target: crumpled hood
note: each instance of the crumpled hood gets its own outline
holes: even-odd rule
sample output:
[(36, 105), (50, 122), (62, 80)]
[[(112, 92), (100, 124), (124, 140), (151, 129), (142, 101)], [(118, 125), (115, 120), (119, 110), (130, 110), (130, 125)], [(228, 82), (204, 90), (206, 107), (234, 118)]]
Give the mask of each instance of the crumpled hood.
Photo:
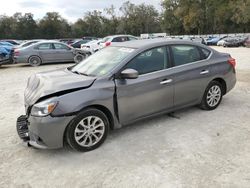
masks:
[(56, 95), (61, 95), (61, 94), (64, 90), (66, 93), (74, 90), (75, 89), (83, 89), (88, 87), (92, 85), (96, 78), (97, 77), (92, 77), (81, 75), (80, 75), (73, 73), (67, 69), (61, 69), (57, 70), (51, 71), (46, 72), (38, 73), (30, 77), (28, 81), (27, 87), (26, 87), (24, 96), (25, 98), (25, 104), (29, 106), (30, 106), (37, 102), (40, 98), (48, 96), (55, 94)]

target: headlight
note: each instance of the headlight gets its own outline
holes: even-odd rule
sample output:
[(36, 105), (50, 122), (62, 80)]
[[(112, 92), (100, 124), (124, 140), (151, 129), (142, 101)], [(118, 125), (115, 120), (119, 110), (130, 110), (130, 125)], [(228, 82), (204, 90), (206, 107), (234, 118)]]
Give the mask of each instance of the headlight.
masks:
[(56, 107), (58, 103), (57, 101), (45, 101), (38, 103), (33, 106), (31, 111), (31, 115), (33, 116), (37, 116), (41, 117), (46, 116), (52, 113), (53, 111)]

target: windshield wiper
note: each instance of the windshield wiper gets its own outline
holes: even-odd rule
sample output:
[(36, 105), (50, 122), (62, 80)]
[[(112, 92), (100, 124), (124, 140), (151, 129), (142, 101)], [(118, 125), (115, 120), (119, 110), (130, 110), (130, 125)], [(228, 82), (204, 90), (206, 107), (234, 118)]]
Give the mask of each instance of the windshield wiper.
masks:
[(95, 76), (93, 75), (92, 75), (84, 73), (77, 71), (73, 71), (71, 72), (75, 73), (79, 75), (90, 76)]
[(82, 73), (78, 71), (72, 71), (72, 72), (77, 74), (80, 75), (88, 76), (88, 74)]

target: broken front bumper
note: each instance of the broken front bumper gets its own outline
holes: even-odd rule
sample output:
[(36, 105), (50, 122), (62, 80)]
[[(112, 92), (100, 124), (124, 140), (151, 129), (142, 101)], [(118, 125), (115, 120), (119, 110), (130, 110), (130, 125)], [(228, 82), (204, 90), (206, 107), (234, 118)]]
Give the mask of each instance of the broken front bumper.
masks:
[(65, 130), (70, 121), (74, 118), (74, 116), (56, 117), (47, 116), (45, 117), (38, 117), (30, 116), (28, 117), (24, 115), (21, 115), (17, 120), (17, 125), (16, 123), (17, 131), (19, 136), (28, 146), (32, 146), (36, 148), (43, 149), (54, 149), (63, 147), (63, 143), (64, 135)]

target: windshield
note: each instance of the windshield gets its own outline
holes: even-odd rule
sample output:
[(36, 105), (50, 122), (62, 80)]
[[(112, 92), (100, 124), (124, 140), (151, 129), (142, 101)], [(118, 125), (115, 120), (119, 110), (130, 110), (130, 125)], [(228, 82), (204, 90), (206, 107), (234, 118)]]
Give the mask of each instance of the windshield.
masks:
[(125, 58), (132, 52), (135, 50), (131, 48), (119, 47), (107, 47), (84, 60), (80, 63), (71, 68), (71, 71), (76, 73), (81, 74), (92, 76), (101, 76), (106, 74), (109, 72), (116, 66)]

